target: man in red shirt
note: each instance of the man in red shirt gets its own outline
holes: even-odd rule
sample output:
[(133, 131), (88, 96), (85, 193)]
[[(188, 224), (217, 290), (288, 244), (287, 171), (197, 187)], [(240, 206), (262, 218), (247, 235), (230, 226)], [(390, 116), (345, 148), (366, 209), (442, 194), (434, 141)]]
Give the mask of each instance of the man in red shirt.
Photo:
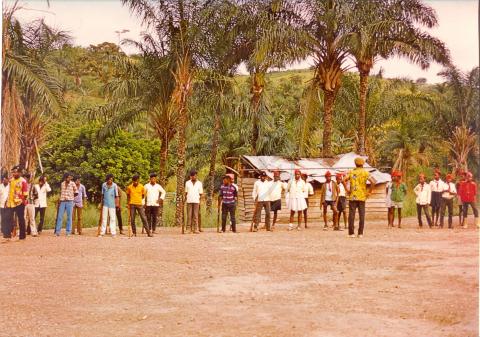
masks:
[(477, 186), (473, 179), (473, 174), (470, 172), (466, 172), (466, 181), (461, 184), (458, 193), (460, 197), (462, 203), (463, 213), (463, 217), (462, 222), (463, 228), (467, 228), (467, 222), (468, 206), (470, 205), (473, 211), (474, 216), (477, 227), (479, 224), (479, 218), (478, 211), (476, 207), (476, 202)]

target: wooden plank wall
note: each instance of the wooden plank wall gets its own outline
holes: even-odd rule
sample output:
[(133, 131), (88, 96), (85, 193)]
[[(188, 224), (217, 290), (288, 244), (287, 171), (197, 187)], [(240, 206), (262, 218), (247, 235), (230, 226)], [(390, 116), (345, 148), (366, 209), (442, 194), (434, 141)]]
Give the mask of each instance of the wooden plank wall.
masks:
[[(238, 180), (239, 191), (238, 216), (242, 222), (251, 222), (254, 209), (254, 202), (252, 197), (253, 185), (257, 179), (253, 178), (243, 178)], [(385, 184), (377, 184), (373, 191), (373, 193), (367, 201), (366, 206), (366, 218), (386, 219), (385, 194)], [(314, 183), (314, 195), (309, 198), (309, 221), (316, 222), (323, 221), (323, 220), (320, 208), (320, 184)], [(285, 223), (289, 221), (289, 212), (286, 206), (285, 198), (283, 194), (282, 199), (282, 210), (278, 212), (279, 222), (281, 223)], [(331, 216), (331, 212), (329, 208), (329, 219)], [(262, 213), (262, 222), (264, 218), (263, 211)]]

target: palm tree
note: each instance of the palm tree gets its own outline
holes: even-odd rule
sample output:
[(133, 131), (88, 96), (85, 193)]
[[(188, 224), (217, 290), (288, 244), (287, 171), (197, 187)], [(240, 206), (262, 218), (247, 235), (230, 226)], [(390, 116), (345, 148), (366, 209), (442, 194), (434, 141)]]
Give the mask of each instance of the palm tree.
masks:
[(246, 65), (250, 75), (250, 100), (246, 115), (252, 122), (251, 146), (253, 154), (258, 153), (258, 140), (260, 136), (260, 126), (264, 116), (269, 112), (265, 97), (266, 75), (271, 68), (281, 68), (288, 64), (302, 59), (307, 55), (306, 42), (307, 36), (302, 28), (301, 9), (295, 2), (279, 0), (251, 0), (245, 2), (241, 8), (243, 39), (244, 49), (247, 53)]
[[(340, 88), (343, 74), (348, 68), (345, 63), (349, 55), (348, 44), (348, 37), (351, 30), (352, 22), (355, 15), (352, 3), (338, 0), (327, 0), (323, 1), (309, 0), (304, 1), (305, 24), (305, 28), (310, 37), (308, 46), (314, 58), (314, 77), (311, 84), (312, 88), (310, 91), (312, 95), (317, 95), (319, 89), (323, 90), (323, 130), (322, 151), (324, 157), (333, 157), (331, 137), (332, 139), (333, 119), (333, 107)], [(306, 111), (312, 111), (308, 107)], [(314, 102), (316, 100), (308, 100)]]
[(422, 30), (421, 27), (432, 28), (438, 25), (436, 14), (431, 7), (424, 4), (419, 0), (388, 0), (364, 1), (356, 0), (354, 9), (357, 22), (349, 36), (349, 51), (353, 57), (360, 76), (358, 135), (357, 151), (364, 156), (366, 152), (365, 144), (366, 140), (366, 106), (368, 82), (368, 77), (372, 68), (379, 57), (388, 58), (392, 56), (406, 57), (412, 62), (420, 65), (422, 69), (428, 68), (432, 60), (447, 65), (450, 61), (449, 53), (443, 42)]
[(23, 27), (13, 16), (18, 7), (14, 6), (3, 12), (3, 59), (2, 70), (3, 74), (2, 83), (2, 116), (1, 121), (3, 130), (8, 130), (8, 136), (2, 133), (1, 146), (1, 157), (2, 165), (9, 166), (18, 161), (27, 170), (35, 167), (35, 148), (43, 139), (44, 128), (50, 118), (63, 110), (63, 90), (59, 82), (48, 70), (48, 57), (51, 51), (59, 48), (69, 41), (69, 36), (65, 33), (48, 27), (41, 19)]
[(209, 28), (204, 26), (205, 11), (213, 6), (214, 2), (205, 0), (201, 1), (191, 1), (177, 0), (173, 1), (149, 0), (144, 1), (128, 0), (122, 0), (123, 4), (129, 7), (132, 12), (138, 15), (149, 28), (155, 30), (158, 37), (158, 43), (164, 46), (169, 52), (169, 56), (173, 62), (174, 88), (171, 97), (171, 101), (176, 111), (178, 132), (177, 133), (178, 144), (177, 149), (177, 167), (176, 210), (175, 217), (176, 225), (181, 226), (184, 221), (185, 158), (186, 148), (186, 130), (188, 126), (188, 120), (189, 100), (192, 93), (192, 88), (196, 70), (200, 63), (197, 43), (201, 34), (206, 34)]

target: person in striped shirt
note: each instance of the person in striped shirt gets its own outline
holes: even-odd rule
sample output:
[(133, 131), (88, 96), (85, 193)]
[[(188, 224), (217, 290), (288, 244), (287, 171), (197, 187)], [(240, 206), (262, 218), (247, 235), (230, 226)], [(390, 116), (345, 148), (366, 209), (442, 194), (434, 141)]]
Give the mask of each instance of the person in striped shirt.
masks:
[(232, 184), (230, 176), (226, 175), (223, 178), (223, 183), (220, 187), (219, 195), (218, 200), (218, 208), (222, 207), (221, 208), (222, 222), (222, 232), (225, 233), (226, 231), (226, 226), (227, 216), (230, 215), (230, 219), (233, 233), (237, 233), (236, 226), (235, 213), (238, 194), (237, 195), (237, 190)]

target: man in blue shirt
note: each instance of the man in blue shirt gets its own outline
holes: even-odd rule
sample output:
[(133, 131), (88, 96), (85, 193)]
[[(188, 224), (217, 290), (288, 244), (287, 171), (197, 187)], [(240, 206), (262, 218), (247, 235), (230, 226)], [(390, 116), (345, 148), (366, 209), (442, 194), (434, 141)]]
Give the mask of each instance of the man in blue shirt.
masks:
[(113, 174), (107, 174), (106, 179), (102, 186), (102, 221), (100, 237), (101, 236), (105, 235), (108, 217), (109, 219), (110, 231), (113, 238), (116, 234), (116, 209), (119, 205), (119, 200), (118, 189), (117, 185), (113, 181)]
[(230, 219), (232, 227), (232, 231), (236, 232), (235, 210), (236, 206), (237, 196), (237, 190), (231, 181), (231, 176), (225, 175), (223, 179), (223, 183), (220, 187), (219, 195), (218, 200), (218, 208), (220, 209), (221, 204), (222, 216), (222, 232), (226, 232), (226, 225), (227, 215), (230, 214)]

